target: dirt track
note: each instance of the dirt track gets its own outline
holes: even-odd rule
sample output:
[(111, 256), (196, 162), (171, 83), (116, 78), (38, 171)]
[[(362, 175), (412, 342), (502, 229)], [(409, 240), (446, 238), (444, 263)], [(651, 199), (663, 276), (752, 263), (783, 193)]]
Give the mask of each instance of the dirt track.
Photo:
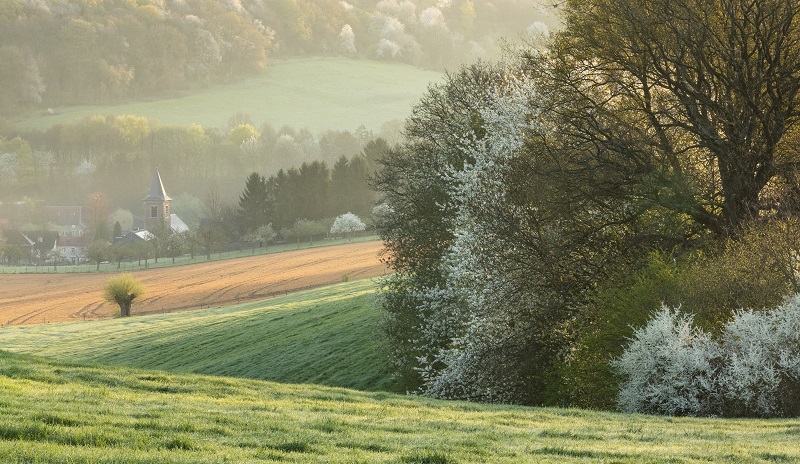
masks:
[[(377, 258), (383, 244), (376, 241), (310, 249), (175, 267), (132, 272), (148, 288), (143, 299), (134, 301), (132, 315), (180, 311), (235, 304), (340, 282), (345, 275), (352, 280), (383, 275), (388, 269)], [(103, 302), (102, 287), (112, 273), (97, 274), (25, 274), (0, 276), (0, 325), (18, 325), (96, 319), (110, 319), (119, 313), (118, 305)]]

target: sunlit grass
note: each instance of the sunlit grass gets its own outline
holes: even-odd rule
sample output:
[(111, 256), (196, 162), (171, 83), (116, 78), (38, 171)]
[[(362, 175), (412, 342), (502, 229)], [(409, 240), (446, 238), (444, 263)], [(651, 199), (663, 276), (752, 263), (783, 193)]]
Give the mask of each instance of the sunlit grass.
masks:
[(0, 462), (75, 463), (207, 463), (228, 462), (361, 463), (695, 463), (726, 462), (737, 463), (800, 462), (800, 420), (738, 420), (653, 417), (566, 409), (483, 405), (440, 401), (376, 390), (392, 388), (382, 355), (385, 345), (378, 330), (381, 314), (374, 306), (375, 281), (359, 280), (257, 303), (189, 312), (103, 321), (0, 328), (0, 347), (17, 352), (0, 351)]
[(374, 305), (376, 282), (366, 279), (248, 304), (178, 313), (141, 316), (111, 320), (10, 327), (0, 329), (0, 346), (7, 350), (70, 361), (92, 362), (180, 372), (240, 377), (295, 383), (311, 383), (368, 390), (384, 390), (392, 388), (385, 355), (386, 346), (379, 329), (381, 313)]
[(54, 108), (56, 114), (48, 115), (40, 110), (9, 120), (13, 125), (20, 128), (44, 130), (56, 124), (97, 114), (135, 114), (159, 120), (163, 124), (187, 125), (195, 123), (208, 127), (226, 127), (228, 118), (239, 112), (248, 113), (257, 124), (268, 122), (277, 128), (287, 124), (296, 128), (306, 127), (315, 133), (327, 130), (354, 130), (361, 125), (377, 131), (383, 122), (407, 118), (413, 105), (422, 96), (429, 83), (440, 80), (443, 74), (403, 64), (333, 57), (314, 57), (272, 61), (265, 75), (251, 78), (233, 84), (219, 85), (173, 98), (106, 106), (81, 106)]
[(728, 462), (741, 463), (800, 461), (800, 422), (796, 420), (735, 420), (663, 418), (559, 409), (542, 409), (446, 402), (377, 392), (371, 393), (312, 385), (277, 384), (268, 382), (72, 364), (0, 353), (0, 454), (4, 462), (183, 463), (223, 462), (368, 463), (459, 463), (610, 462), (627, 463)]

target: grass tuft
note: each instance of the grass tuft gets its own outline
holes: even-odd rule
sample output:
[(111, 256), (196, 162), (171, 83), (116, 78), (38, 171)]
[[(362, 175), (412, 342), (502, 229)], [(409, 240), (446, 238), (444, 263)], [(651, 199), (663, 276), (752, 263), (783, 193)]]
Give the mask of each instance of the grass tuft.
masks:
[(308, 443), (299, 441), (293, 441), (289, 442), (283, 443), (269, 447), (277, 450), (289, 453), (308, 453), (312, 452), (312, 447)]
[(403, 457), (402, 462), (412, 464), (454, 464), (458, 462), (450, 458), (444, 453), (440, 452), (417, 454), (409, 456)]
[(41, 422), (48, 425), (61, 426), (71, 427), (78, 426), (82, 424), (82, 422), (72, 418), (64, 417), (50, 413), (43, 413), (34, 415), (33, 420), (37, 422)]
[(189, 451), (198, 449), (198, 447), (194, 444), (190, 438), (184, 435), (179, 435), (171, 437), (163, 443), (162, 448), (169, 450), (189, 450)]

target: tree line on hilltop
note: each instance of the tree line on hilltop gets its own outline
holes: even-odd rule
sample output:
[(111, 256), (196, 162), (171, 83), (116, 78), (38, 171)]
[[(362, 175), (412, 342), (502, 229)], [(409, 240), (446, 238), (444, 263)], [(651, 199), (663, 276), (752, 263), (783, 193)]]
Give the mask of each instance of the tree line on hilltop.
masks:
[[(496, 53), (499, 36), (515, 36), (524, 32), (539, 13), (525, 0), (499, 0), (494, 2), (403, 0), (340, 1), (336, 0), (275, 0), (259, 2), (195, 0), (102, 1), (6, 0), (0, 6), (0, 59), (5, 64), (0, 71), (0, 114), (24, 108), (84, 104), (103, 104), (168, 93), (186, 87), (233, 80), (265, 70), (270, 56), (289, 57), (310, 54), (344, 55), (405, 62), (440, 69), (466, 59)], [(545, 30), (543, 23), (536, 23), (535, 30)]]
[[(246, 113), (231, 116), (227, 129), (204, 128), (198, 125), (184, 126), (165, 126), (141, 116), (96, 116), (55, 126), (44, 132), (30, 132), (23, 137), (5, 138), (0, 135), (0, 199), (17, 201), (22, 198), (30, 198), (50, 204), (84, 204), (86, 197), (95, 192), (103, 192), (113, 204), (138, 211), (144, 188), (148, 185), (154, 166), (170, 179), (168, 189), (197, 198), (205, 196), (210, 185), (215, 184), (229, 197), (241, 190), (241, 180), (253, 171), (272, 174), (315, 161), (325, 161), (328, 166), (334, 166), (342, 156), (349, 158), (362, 154), (373, 161), (388, 144), (384, 139), (362, 127), (354, 131), (327, 131), (317, 136), (306, 129), (297, 129), (286, 126), (276, 129), (267, 123), (257, 129)], [(390, 139), (397, 139), (393, 129), (387, 127), (386, 136)]]
[(800, 0), (634, 1), (567, 0), (564, 4), (564, 28), (545, 41), (517, 46), (502, 62), (466, 65), (429, 90), (414, 109), (405, 130), (408, 140), (385, 156), (376, 183), (387, 208), (379, 224), (394, 274), (387, 278), (379, 301), (386, 312), (385, 332), (391, 344), (391, 358), (402, 389), (441, 398), (537, 405), (567, 405), (676, 415), (793, 416), (800, 412), (800, 303), (785, 298), (800, 291), (798, 257), (800, 250), (800, 159), (797, 151), (800, 110)]

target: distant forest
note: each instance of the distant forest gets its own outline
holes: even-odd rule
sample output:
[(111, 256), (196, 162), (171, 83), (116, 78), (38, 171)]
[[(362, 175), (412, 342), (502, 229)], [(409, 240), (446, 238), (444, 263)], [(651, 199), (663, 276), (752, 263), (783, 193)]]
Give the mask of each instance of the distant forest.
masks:
[(216, 188), (228, 203), (234, 203), (248, 174), (255, 171), (270, 175), (320, 161), (323, 171), (363, 156), (369, 167), (360, 178), (352, 180), (356, 189), (366, 188), (366, 176), (374, 172), (376, 159), (390, 147), (386, 140), (363, 128), (353, 131), (326, 131), (316, 136), (307, 130), (284, 126), (276, 129), (266, 123), (257, 128), (245, 113), (230, 117), (228, 128), (205, 128), (195, 124), (188, 126), (169, 126), (138, 116), (96, 116), (57, 126), (44, 133), (35, 131), (24, 137), (0, 137), (0, 202), (33, 199), (51, 204), (83, 204), (94, 192), (104, 192), (112, 204), (138, 211), (142, 197), (149, 188), (153, 167), (159, 167), (170, 195), (177, 195), (175, 209), (183, 213), (187, 202), (197, 204)]
[(116, 103), (132, 98), (157, 97), (182, 89), (236, 80), (267, 69), (270, 58), (309, 55), (342, 55), (404, 62), (427, 68), (442, 69), (479, 58), (489, 58), (497, 54), (500, 37), (517, 38), (521, 33), (546, 30), (546, 24), (532, 19), (548, 17), (532, 0), (349, 0), (75, 0), (3, 0), (0, 7), (0, 115), (7, 115), (23, 109), (64, 105)]

